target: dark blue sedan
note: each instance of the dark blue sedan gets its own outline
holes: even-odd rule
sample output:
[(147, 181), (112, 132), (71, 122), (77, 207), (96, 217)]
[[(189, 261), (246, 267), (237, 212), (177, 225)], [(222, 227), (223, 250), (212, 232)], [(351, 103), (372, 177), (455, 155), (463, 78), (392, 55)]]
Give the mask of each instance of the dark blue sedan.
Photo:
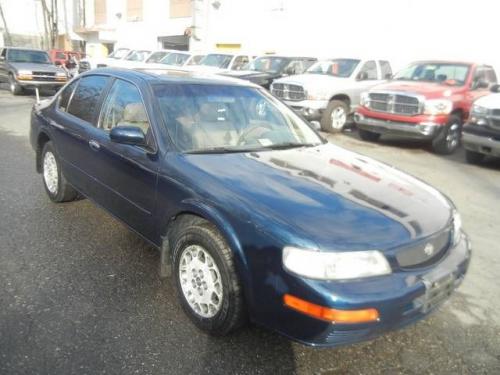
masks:
[(36, 154), (36, 170), (42, 174), (46, 192), (53, 202), (63, 202), (86, 196), (161, 250), (161, 275), (173, 275), (183, 309), (197, 326), (214, 335), (225, 335), (250, 320), (306, 344), (328, 346), (357, 342), (412, 323), (426, 316), (442, 303), (462, 281), (467, 270), (471, 253), (468, 240), (461, 228), (460, 217), (451, 202), (434, 188), (389, 166), (325, 142), (310, 126), (285, 105), (261, 88), (245, 81), (182, 74), (161, 76), (138, 72), (102, 69), (84, 74), (69, 82), (53, 99), (34, 106), (31, 119), (31, 142)]

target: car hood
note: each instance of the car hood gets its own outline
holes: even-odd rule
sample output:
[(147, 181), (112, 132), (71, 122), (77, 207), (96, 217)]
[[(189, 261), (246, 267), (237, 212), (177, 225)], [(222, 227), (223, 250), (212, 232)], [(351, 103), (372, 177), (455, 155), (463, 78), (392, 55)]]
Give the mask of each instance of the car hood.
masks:
[(230, 207), (231, 212), (236, 210), (235, 204), (245, 212), (251, 222), (263, 231), (271, 231), (273, 236), (281, 236), (292, 245), (311, 241), (321, 250), (335, 250), (372, 249), (387, 250), (430, 235), (444, 228), (450, 223), (452, 211), (450, 202), (435, 189), (417, 179), (379, 162), (330, 144), (319, 146), (286, 150), (245, 153), (194, 155), (181, 155), (185, 163), (181, 168), (195, 179), (190, 186), (200, 185), (198, 181), (203, 181), (208, 190), (201, 193), (222, 207)]
[(387, 83), (378, 85), (372, 88), (371, 91), (378, 91), (382, 90), (389, 91), (396, 91), (407, 92), (422, 95), (429, 99), (447, 97), (449, 97), (463, 90), (462, 87), (451, 86), (435, 83), (426, 82), (400, 81), (392, 81)]
[(44, 72), (53, 72), (55, 73), (64, 71), (60, 68), (54, 65), (50, 64), (27, 63), (22, 63), (18, 62), (20, 63), (11, 63), (9, 64), (17, 70), (43, 71)]
[(323, 89), (332, 89), (332, 87), (336, 89), (342, 86), (352, 85), (352, 81), (348, 78), (334, 77), (334, 76), (319, 74), (314, 74), (306, 73), (308, 74), (303, 74), (286, 77), (276, 80), (275, 83), (295, 84), (303, 87), (310, 90)]
[(241, 71), (228, 71), (223, 73), (224, 75), (234, 77), (245, 79), (255, 79), (270, 78), (274, 78), (282, 75), (280, 73), (272, 72), (264, 72), (247, 70), (243, 70)]
[(480, 98), (473, 103), (489, 109), (500, 109), (500, 93), (493, 93), (495, 94), (490, 94)]

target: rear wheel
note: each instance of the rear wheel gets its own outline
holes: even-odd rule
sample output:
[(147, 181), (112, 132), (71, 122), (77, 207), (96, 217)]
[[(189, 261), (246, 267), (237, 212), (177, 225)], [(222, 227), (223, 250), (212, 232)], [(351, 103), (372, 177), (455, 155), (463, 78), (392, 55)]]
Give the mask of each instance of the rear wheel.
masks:
[(10, 74), (9, 77), (9, 86), (10, 90), (13, 95), (21, 95), (24, 91), (23, 87), (17, 82), (12, 74)]
[(57, 203), (75, 200), (78, 195), (77, 191), (66, 181), (61, 171), (59, 160), (51, 142), (49, 141), (43, 146), (41, 164), (42, 162), (42, 173), (44, 185), (47, 194), (52, 201)]
[(346, 102), (339, 100), (331, 100), (323, 114), (321, 121), (321, 127), (323, 131), (331, 132), (332, 133), (341, 132), (344, 128), (348, 121), (349, 111), (349, 106)]
[(232, 251), (214, 225), (199, 217), (187, 215), (179, 218), (169, 240), (173, 252), (174, 276), (178, 294), (183, 309), (196, 326), (210, 334), (219, 336), (228, 334), (242, 325), (245, 321), (244, 302), (241, 285), (235, 268)]
[(468, 150), (466, 150), (465, 153), (466, 160), (468, 163), (475, 164), (481, 163), (484, 160), (485, 156), (485, 155), (480, 153)]
[(449, 119), (442, 132), (438, 136), (432, 143), (433, 149), (436, 153), (444, 155), (452, 154), (460, 145), (461, 141), (462, 121), (461, 117), (456, 114), (451, 114)]
[(381, 136), (381, 134), (369, 131), (362, 129), (358, 129), (359, 135), (361, 139), (365, 141), (374, 142), (378, 141)]

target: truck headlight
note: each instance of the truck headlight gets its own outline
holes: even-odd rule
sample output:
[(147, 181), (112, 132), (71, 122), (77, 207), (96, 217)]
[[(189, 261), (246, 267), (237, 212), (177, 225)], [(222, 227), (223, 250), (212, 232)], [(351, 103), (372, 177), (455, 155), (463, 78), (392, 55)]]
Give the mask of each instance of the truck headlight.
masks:
[(367, 92), (362, 92), (360, 96), (360, 105), (366, 107), (368, 106), (369, 100), (369, 93)]
[(457, 245), (460, 241), (462, 233), (462, 224), (461, 217), (458, 211), (454, 210), (453, 213), (453, 246)]
[(324, 280), (334, 280), (351, 279), (391, 274), (391, 268), (385, 256), (379, 251), (374, 250), (362, 251), (340, 252), (323, 252), (316, 250), (309, 250), (286, 246), (283, 250), (282, 262), (285, 268), (289, 271), (298, 275), (308, 278)]
[(32, 71), (30, 70), (26, 70), (22, 69), (17, 71), (17, 78), (21, 80), (32, 80)]
[(484, 107), (474, 104), (471, 111), (470, 122), (475, 124), (478, 125), (486, 125), (488, 122), (486, 117), (488, 114), (488, 109)]
[(433, 99), (431, 100), (426, 100), (425, 103), (424, 110), (424, 114), (429, 115), (443, 115), (448, 114), (452, 111), (453, 107), (453, 105), (452, 101), (444, 99)]
[(65, 81), (67, 78), (67, 74), (64, 72), (57, 72), (56, 75), (56, 80)]
[(330, 97), (330, 93), (326, 92), (320, 92), (322, 91), (316, 92), (312, 92), (307, 91), (306, 94), (307, 99), (310, 100), (328, 100)]

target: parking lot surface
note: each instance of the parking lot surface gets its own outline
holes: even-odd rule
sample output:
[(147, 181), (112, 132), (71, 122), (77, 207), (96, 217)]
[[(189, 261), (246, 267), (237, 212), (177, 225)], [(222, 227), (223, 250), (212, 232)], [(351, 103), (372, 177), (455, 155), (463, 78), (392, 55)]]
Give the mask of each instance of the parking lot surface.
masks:
[(34, 170), (34, 154), (29, 145), (28, 137), (30, 108), (34, 102), (33, 96), (13, 97), (2, 87), (0, 100), (0, 286), (0, 374), (162, 374), (226, 373), (231, 374), (389, 374), (393, 373), (422, 374), (500, 374), (500, 203), (500, 161), (491, 161), (482, 166), (465, 165), (463, 151), (446, 158), (432, 154), (423, 144), (388, 140), (375, 145), (357, 140), (355, 132), (327, 137), (332, 142), (391, 164), (430, 183), (452, 198), (461, 212), (465, 230), (470, 234), (473, 245), (473, 257), (469, 273), (461, 287), (450, 300), (428, 319), (406, 329), (391, 333), (369, 342), (333, 349), (314, 349), (293, 342), (253, 325), (225, 338), (212, 338), (198, 331), (185, 316), (177, 302), (171, 280), (158, 278), (159, 253), (109, 215), (86, 200), (57, 205), (50, 202), (44, 191), (41, 178)]

